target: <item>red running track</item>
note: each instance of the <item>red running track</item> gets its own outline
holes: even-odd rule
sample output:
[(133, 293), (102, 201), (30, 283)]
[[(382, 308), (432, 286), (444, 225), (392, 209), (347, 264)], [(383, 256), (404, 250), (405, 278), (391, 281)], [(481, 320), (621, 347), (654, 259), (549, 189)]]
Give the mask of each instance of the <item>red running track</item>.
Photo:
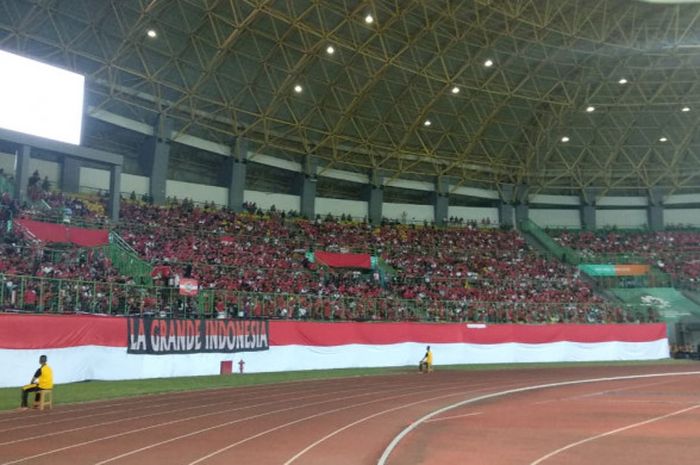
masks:
[[(604, 463), (635, 465), (675, 462), (695, 463), (700, 454), (696, 431), (700, 430), (700, 373), (565, 385), (505, 394), (501, 393), (548, 383), (558, 383), (602, 377), (692, 371), (695, 365), (677, 366), (515, 369), (499, 371), (437, 371), (428, 375), (413, 373), (387, 376), (338, 379), (180, 393), (56, 407), (53, 411), (0, 414), (0, 465), (18, 464), (221, 465), (225, 464), (376, 465), (385, 452), (387, 465), (490, 464), (546, 465)], [(411, 425), (389, 454), (386, 448)], [(465, 404), (440, 413), (441, 409), (461, 403)]]

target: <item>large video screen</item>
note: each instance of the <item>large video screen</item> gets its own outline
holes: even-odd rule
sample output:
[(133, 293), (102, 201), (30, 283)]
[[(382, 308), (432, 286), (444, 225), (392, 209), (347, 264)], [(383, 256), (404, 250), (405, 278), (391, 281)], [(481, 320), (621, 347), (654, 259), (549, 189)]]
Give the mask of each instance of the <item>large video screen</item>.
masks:
[(81, 140), (84, 92), (84, 76), (0, 50), (0, 127), (28, 134), (78, 145)]

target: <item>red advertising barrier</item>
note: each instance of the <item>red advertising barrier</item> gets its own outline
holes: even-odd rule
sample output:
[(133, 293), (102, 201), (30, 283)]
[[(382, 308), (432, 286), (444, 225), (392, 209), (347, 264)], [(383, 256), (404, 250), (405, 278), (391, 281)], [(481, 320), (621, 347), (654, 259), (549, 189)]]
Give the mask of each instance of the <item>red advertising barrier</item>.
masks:
[[(376, 345), (408, 342), (431, 343), (461, 343), (482, 344), (515, 343), (538, 344), (566, 341), (588, 343), (615, 341), (628, 342), (648, 342), (666, 338), (666, 325), (662, 323), (644, 324), (579, 325), (571, 324), (531, 325), (487, 325), (456, 323), (445, 324), (425, 323), (386, 323), (269, 321), (269, 346), (297, 345), (312, 346), (331, 346), (351, 344), (369, 344)], [(82, 316), (28, 315), (5, 314), (0, 316), (0, 349), (27, 349), (58, 348), (91, 345), (127, 348), (128, 338), (127, 318), (117, 317)]]
[(27, 349), (60, 348), (91, 345), (114, 347), (127, 347), (127, 319), (114, 317), (101, 317), (86, 315), (75, 316), (45, 315), (26, 315), (0, 314), (0, 348), (7, 349)]

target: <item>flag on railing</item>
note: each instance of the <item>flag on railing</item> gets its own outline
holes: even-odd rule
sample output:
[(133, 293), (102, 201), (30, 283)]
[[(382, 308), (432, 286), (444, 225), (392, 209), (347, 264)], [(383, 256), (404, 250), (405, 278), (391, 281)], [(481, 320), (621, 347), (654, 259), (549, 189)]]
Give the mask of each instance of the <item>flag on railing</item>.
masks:
[(198, 293), (198, 280), (190, 278), (180, 278), (179, 285), (179, 294), (186, 296), (196, 296)]
[(315, 262), (319, 264), (331, 267), (344, 268), (353, 268), (372, 269), (372, 257), (368, 254), (344, 253), (335, 253), (331, 252), (317, 251), (314, 255)]

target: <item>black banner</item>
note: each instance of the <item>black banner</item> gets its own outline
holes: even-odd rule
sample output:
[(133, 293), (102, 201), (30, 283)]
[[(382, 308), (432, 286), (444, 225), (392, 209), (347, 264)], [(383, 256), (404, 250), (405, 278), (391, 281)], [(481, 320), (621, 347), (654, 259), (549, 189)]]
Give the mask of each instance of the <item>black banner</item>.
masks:
[(184, 320), (170, 319), (128, 318), (128, 331), (127, 352), (131, 354), (156, 354), (229, 353), (269, 350), (269, 324), (267, 320)]

